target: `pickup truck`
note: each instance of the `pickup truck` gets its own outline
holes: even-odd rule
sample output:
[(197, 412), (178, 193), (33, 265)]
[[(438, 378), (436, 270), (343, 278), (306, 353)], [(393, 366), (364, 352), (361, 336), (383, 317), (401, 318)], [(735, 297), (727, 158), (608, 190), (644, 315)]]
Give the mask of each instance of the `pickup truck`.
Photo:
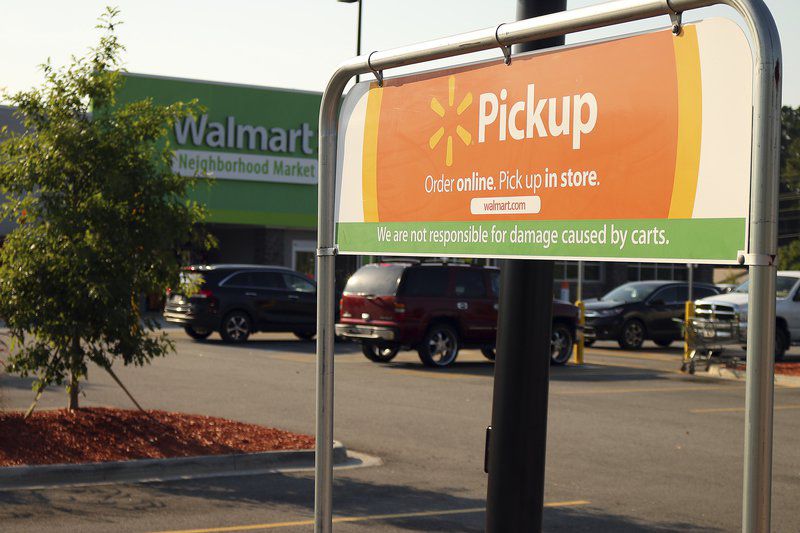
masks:
[[(724, 341), (723, 337), (727, 335), (734, 337), (729, 339), (730, 343), (746, 344), (748, 296), (749, 282), (745, 282), (729, 293), (711, 296), (695, 301), (695, 316), (699, 319), (704, 319), (711, 328), (707, 332), (716, 336), (717, 340)], [(776, 360), (780, 360), (792, 344), (800, 343), (800, 271), (778, 271), (776, 283), (776, 331), (775, 354)]]

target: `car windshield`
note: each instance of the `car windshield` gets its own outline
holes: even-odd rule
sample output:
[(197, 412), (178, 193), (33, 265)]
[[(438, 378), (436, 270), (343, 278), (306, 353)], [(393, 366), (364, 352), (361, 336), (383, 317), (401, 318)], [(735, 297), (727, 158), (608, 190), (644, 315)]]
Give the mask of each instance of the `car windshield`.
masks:
[(643, 301), (658, 288), (663, 285), (650, 283), (637, 283), (630, 283), (619, 286), (602, 297), (601, 300), (609, 300), (625, 302), (627, 303)]
[[(776, 298), (787, 298), (792, 288), (797, 282), (799, 278), (788, 276), (777, 276), (776, 283)], [(733, 292), (740, 293), (747, 293), (749, 288), (749, 279), (736, 288)]]
[(350, 295), (363, 295), (386, 296), (395, 294), (403, 271), (408, 265), (404, 264), (371, 264), (363, 267), (350, 277), (344, 289), (344, 293)]

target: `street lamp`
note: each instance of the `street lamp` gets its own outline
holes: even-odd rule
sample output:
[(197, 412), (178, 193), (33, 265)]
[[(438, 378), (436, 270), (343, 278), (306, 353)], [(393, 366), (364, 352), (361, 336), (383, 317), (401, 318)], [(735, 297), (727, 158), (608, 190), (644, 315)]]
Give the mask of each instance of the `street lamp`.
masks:
[[(357, 35), (356, 52), (356, 56), (361, 55), (361, 38), (362, 16), (362, 0), (337, 0), (338, 2), (345, 3), (358, 3)], [(355, 83), (358, 83), (360, 80), (360, 75), (357, 74), (355, 77)]]

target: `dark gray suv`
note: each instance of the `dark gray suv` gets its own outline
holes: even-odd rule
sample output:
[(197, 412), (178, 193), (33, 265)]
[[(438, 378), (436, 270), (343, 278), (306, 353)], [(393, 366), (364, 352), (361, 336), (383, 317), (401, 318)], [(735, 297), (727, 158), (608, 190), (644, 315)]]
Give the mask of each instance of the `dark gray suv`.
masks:
[(196, 339), (204, 339), (217, 330), (225, 342), (242, 343), (255, 331), (291, 332), (301, 339), (311, 340), (316, 332), (316, 283), (304, 275), (288, 268), (277, 266), (219, 264), (191, 266), (184, 269), (183, 275), (199, 281), (199, 291), (189, 297), (175, 292), (169, 292), (163, 316), (166, 321), (182, 325), (188, 335)]

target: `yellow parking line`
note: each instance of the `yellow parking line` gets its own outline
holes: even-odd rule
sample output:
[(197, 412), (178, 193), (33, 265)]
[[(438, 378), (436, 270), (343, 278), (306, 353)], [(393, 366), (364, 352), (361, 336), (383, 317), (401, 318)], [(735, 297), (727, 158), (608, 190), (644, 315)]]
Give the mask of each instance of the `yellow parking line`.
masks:
[[(368, 521), (423, 517), (443, 516), (484, 512), (485, 507), (476, 508), (402, 513), (333, 518), (333, 523), (363, 522)], [(301, 526), (314, 526), (314, 520), (296, 520), (298, 521), (282, 522), (198, 529), (161, 531), (157, 533), (217, 533), (261, 530)], [(559, 507), (571, 507), (587, 505), (591, 502), (584, 500), (545, 503), (544, 506), (548, 508)]]
[[(695, 414), (724, 413), (729, 412), (744, 412), (746, 408), (742, 407), (731, 407), (729, 408), (714, 408), (696, 409), (692, 409), (688, 412)], [(784, 405), (780, 406), (775, 406), (774, 409), (775, 411), (782, 410), (787, 410), (800, 409), (800, 405)]]
[(660, 387), (618, 388), (599, 388), (563, 391), (550, 389), (552, 394), (561, 396), (566, 395), (568, 396), (614, 394), (639, 393), (667, 393), (693, 391), (701, 390), (703, 391), (729, 388), (724, 386), (704, 385), (698, 385), (696, 386)]
[[(274, 354), (269, 356), (269, 358), (278, 360), (310, 364), (316, 364), (316, 358), (315, 354)], [(335, 364), (350, 363), (362, 362), (366, 360), (363, 356), (354, 354), (350, 355), (340, 355), (335, 357)]]
[(609, 349), (588, 349), (586, 353), (587, 356), (612, 357), (628, 359), (657, 361), (674, 362), (681, 363), (681, 355), (673, 355), (673, 356), (648, 352), (628, 352), (622, 353)]
[(445, 372), (433, 370), (417, 370), (401, 369), (389, 367), (393, 374), (399, 374), (409, 376), (448, 380), (461, 380), (492, 379), (492, 375), (477, 375), (454, 373)]

